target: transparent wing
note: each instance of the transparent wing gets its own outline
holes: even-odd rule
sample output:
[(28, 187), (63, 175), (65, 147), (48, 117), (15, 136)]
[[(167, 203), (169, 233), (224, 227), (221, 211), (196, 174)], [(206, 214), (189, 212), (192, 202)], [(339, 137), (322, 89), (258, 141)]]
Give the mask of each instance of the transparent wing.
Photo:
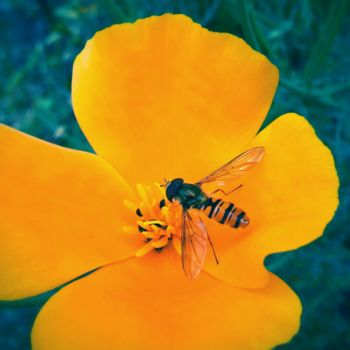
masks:
[(264, 154), (264, 147), (257, 147), (249, 150), (234, 158), (199, 181), (196, 184), (200, 186), (205, 183), (215, 182), (219, 185), (222, 185), (239, 177), (245, 174), (256, 164), (261, 160)]
[(207, 249), (207, 243), (208, 237), (207, 232), (203, 223), (200, 218), (192, 218), (187, 210), (183, 210), (182, 215), (182, 226), (181, 249), (181, 256), (183, 269), (186, 275), (189, 279), (193, 279), (197, 277), (201, 270), (203, 266), (205, 260)]

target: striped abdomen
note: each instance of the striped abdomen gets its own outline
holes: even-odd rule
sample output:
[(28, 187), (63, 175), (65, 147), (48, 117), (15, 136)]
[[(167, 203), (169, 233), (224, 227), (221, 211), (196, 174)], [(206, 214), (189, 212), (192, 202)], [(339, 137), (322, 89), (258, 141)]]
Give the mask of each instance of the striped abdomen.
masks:
[(206, 215), (210, 218), (222, 224), (230, 226), (234, 228), (243, 228), (249, 224), (249, 219), (244, 211), (239, 208), (235, 207), (233, 203), (222, 201), (224, 200), (218, 199), (208, 198), (208, 199), (199, 210), (203, 210)]

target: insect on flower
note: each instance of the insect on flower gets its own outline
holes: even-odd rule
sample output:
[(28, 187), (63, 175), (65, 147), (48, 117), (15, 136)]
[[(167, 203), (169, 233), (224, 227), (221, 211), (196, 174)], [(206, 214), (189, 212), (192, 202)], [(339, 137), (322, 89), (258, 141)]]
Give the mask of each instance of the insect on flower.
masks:
[[(243, 40), (231, 34), (210, 32), (184, 15), (165, 14), (109, 27), (95, 34), (74, 61), (72, 83), (72, 102), (75, 115), (95, 154), (58, 146), (35, 138), (0, 124), (0, 300), (15, 300), (41, 294), (63, 285), (48, 301), (37, 316), (31, 336), (33, 350), (86, 350), (109, 349), (156, 350), (269, 349), (289, 341), (299, 328), (302, 305), (293, 290), (264, 266), (264, 258), (269, 255), (298, 248), (320, 237), (338, 205), (338, 177), (331, 152), (320, 140), (306, 119), (294, 113), (283, 114), (259, 132), (277, 87), (278, 70), (268, 59), (248, 46)], [(209, 244), (215, 245), (221, 264), (205, 258)], [(242, 152), (242, 145), (247, 145), (244, 153), (225, 164), (230, 159)], [(157, 182), (164, 177), (169, 180), (162, 186)]]
[(216, 262), (219, 263), (213, 244), (202, 220), (198, 217), (195, 221), (191, 216), (189, 210), (194, 209), (201, 211), (210, 218), (221, 224), (230, 226), (236, 229), (245, 227), (249, 224), (249, 220), (246, 214), (243, 210), (238, 208), (232, 203), (219, 199), (214, 199), (210, 196), (218, 192), (222, 192), (226, 197), (241, 186), (237, 187), (230, 191), (226, 192), (219, 188), (208, 195), (201, 189), (202, 184), (213, 183), (221, 186), (245, 174), (256, 164), (262, 159), (264, 152), (264, 147), (257, 147), (249, 150), (231, 160), (194, 184), (185, 183), (182, 178), (177, 178), (170, 181), (166, 182), (166, 196), (169, 201), (177, 201), (181, 204), (182, 210), (181, 239), (181, 257), (183, 269), (187, 277), (191, 279), (197, 277), (201, 270), (205, 260), (207, 248), (207, 242), (209, 241), (215, 257)]

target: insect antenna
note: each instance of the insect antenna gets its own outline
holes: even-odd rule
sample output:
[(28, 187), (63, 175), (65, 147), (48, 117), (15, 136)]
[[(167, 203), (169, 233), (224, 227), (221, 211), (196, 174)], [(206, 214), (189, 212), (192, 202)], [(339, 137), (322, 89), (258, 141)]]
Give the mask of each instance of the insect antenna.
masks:
[(164, 183), (159, 186), (164, 187), (165, 187), (171, 182), (169, 181), (168, 180), (164, 178)]

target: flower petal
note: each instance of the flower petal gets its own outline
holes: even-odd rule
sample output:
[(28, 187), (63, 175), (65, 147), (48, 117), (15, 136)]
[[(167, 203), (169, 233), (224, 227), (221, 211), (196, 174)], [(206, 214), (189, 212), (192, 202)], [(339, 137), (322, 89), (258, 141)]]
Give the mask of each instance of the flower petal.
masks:
[(126, 184), (110, 165), (98, 157), (88, 153), (66, 149), (34, 138), (2, 125), (0, 129), (0, 232), (0, 299), (8, 300), (31, 296), (48, 290), (101, 265), (132, 255), (138, 249), (129, 235), (121, 232), (121, 226), (127, 218), (122, 201), (132, 195)]
[(301, 308), (299, 299), (289, 287), (273, 274), (265, 289), (254, 291), (238, 289), (221, 282), (204, 273), (196, 280), (187, 280), (181, 268), (181, 262), (178, 255), (168, 250), (160, 254), (153, 253), (141, 258), (134, 258), (119, 264), (114, 264), (103, 268), (82, 279), (63, 288), (49, 300), (36, 319), (32, 335), (33, 350), (52, 350), (65, 349), (84, 350), (109, 349), (142, 350), (181, 349), (185, 350), (240, 349), (269, 349), (280, 343), (287, 342), (298, 331)]
[[(190, 181), (198, 180), (233, 154), (239, 152), (256, 134), (270, 106), (278, 80), (278, 71), (264, 56), (253, 50), (242, 40), (232, 35), (210, 32), (183, 15), (166, 15), (143, 19), (131, 24), (116, 25), (97, 33), (87, 44), (74, 63), (72, 89), (74, 111), (85, 134), (98, 154), (110, 162), (131, 183), (152, 184), (165, 178), (183, 177)], [(215, 159), (215, 164), (209, 163), (207, 159)]]
[[(207, 259), (206, 270), (223, 280), (231, 283), (237, 286), (255, 288), (265, 286), (269, 275), (263, 264), (264, 258), (272, 253), (295, 249), (312, 241), (321, 236), (327, 224), (331, 220), (338, 205), (338, 190), (339, 182), (331, 152), (317, 137), (311, 125), (302, 117), (295, 114), (288, 114), (280, 117), (260, 133), (256, 137), (251, 147), (262, 146), (266, 149), (263, 161), (238, 181), (244, 186), (232, 194), (228, 199), (247, 212), (250, 219), (250, 224), (246, 229), (234, 230), (207, 219), (206, 223), (220, 259), (220, 263), (217, 267), (212, 258)], [(232, 184), (232, 189), (237, 185)]]

